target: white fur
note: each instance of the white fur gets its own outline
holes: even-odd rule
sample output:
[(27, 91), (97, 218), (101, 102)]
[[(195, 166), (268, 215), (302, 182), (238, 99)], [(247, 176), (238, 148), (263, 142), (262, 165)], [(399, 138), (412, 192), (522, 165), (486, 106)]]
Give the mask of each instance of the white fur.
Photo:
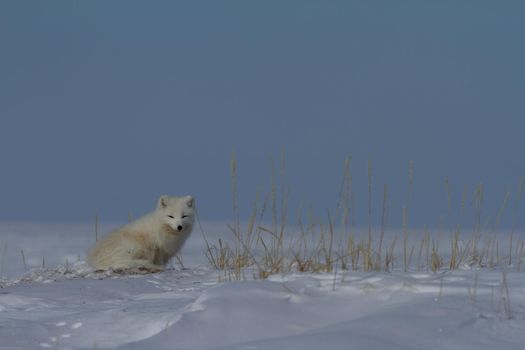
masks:
[(163, 195), (159, 199), (156, 209), (152, 212), (110, 233), (97, 242), (88, 255), (87, 261), (95, 269), (106, 269), (154, 272), (161, 271), (168, 262), (181, 248), (185, 241), (191, 233), (194, 220), (194, 200), (192, 196), (174, 197)]

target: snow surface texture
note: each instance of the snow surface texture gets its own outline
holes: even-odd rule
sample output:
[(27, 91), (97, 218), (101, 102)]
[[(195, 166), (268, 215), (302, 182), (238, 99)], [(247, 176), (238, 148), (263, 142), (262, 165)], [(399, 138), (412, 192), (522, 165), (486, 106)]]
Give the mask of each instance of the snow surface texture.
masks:
[[(157, 274), (129, 276), (92, 272), (82, 261), (91, 239), (66, 235), (61, 229), (83, 231), (84, 226), (67, 225), (50, 227), (30, 225), (15, 229), (15, 225), (0, 231), (0, 250), (5, 238), (11, 248), (3, 263), (5, 270), (15, 274), (17, 269), (9, 265), (24, 266), (19, 249), (23, 249), (28, 261), (43, 253), (48, 261), (60, 261), (67, 256), (78, 256), (77, 261), (68, 261), (67, 265), (33, 269), (20, 278), (3, 279), (0, 286), (0, 349), (253, 349), (522, 349), (525, 345), (525, 273), (516, 269), (485, 269), (434, 273), (388, 273), (340, 272), (333, 274), (299, 274), (275, 275), (264, 281), (257, 280), (219, 283), (221, 274), (209, 268), (202, 259), (202, 243), (197, 233), (184, 252), (186, 269), (176, 268)], [(47, 243), (40, 244), (33, 229), (41, 233)]]

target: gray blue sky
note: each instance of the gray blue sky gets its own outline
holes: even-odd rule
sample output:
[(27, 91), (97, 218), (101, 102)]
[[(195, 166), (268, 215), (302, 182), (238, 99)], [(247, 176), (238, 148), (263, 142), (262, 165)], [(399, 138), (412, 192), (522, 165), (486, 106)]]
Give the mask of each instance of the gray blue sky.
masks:
[[(479, 181), (485, 185), (485, 215), (496, 214), (507, 191), (516, 192), (520, 176), (525, 175), (524, 144), (525, 114), (525, 1), (68, 1), (0, 1), (0, 220), (91, 220), (97, 211), (103, 219), (125, 219), (129, 212), (137, 214), (150, 210), (161, 193), (196, 195), (202, 220), (219, 220), (231, 218), (230, 156), (234, 150), (238, 158), (239, 200), (244, 211), (249, 211), (258, 187), (267, 191), (270, 180), (269, 156), (277, 158), (282, 147), (286, 155), (286, 181), (290, 186), (290, 222), (294, 222), (298, 204), (311, 205), (321, 218), (336, 204), (345, 156), (352, 156), (357, 221), (367, 223), (367, 161), (372, 160), (374, 222), (379, 218), (383, 184), (390, 186), (389, 224), (399, 226), (407, 189), (408, 161), (414, 160), (415, 175), (410, 220), (412, 224), (435, 226), (440, 216), (448, 214), (444, 178), (450, 178), (453, 207), (457, 210), (464, 186), (471, 194)], [(524, 224), (525, 209), (521, 205), (519, 221)]]

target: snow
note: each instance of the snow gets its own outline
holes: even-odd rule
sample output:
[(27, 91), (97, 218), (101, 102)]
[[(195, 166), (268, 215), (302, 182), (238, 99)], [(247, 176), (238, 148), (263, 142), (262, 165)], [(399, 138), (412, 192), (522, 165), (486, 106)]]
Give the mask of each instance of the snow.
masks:
[[(93, 233), (90, 225), (70, 224), (11, 224), (0, 224), (0, 255), (6, 241), (8, 245), (2, 267), (4, 279), (0, 283), (0, 349), (302, 349), (521, 349), (525, 346), (525, 274), (516, 267), (469, 269), (434, 273), (422, 270), (403, 273), (337, 271), (329, 274), (293, 273), (271, 276), (268, 280), (224, 281), (224, 274), (209, 268), (202, 252), (203, 242), (197, 230), (188, 241), (183, 254), (185, 269), (177, 265), (162, 273), (132, 276), (93, 272), (82, 262), (87, 250), (93, 242)], [(46, 267), (42, 268), (41, 257), (45, 257)], [(26, 258), (25, 267), (22, 259), (22, 249)]]

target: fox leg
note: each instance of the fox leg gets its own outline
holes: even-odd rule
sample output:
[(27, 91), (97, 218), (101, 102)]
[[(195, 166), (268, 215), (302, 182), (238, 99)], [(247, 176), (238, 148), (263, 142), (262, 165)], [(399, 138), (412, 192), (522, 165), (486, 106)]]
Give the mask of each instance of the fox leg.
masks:
[(139, 274), (154, 273), (163, 271), (165, 267), (158, 265), (154, 264), (150, 261), (145, 259), (131, 259), (133, 260), (123, 261), (112, 266), (113, 271), (120, 273), (135, 273)]

